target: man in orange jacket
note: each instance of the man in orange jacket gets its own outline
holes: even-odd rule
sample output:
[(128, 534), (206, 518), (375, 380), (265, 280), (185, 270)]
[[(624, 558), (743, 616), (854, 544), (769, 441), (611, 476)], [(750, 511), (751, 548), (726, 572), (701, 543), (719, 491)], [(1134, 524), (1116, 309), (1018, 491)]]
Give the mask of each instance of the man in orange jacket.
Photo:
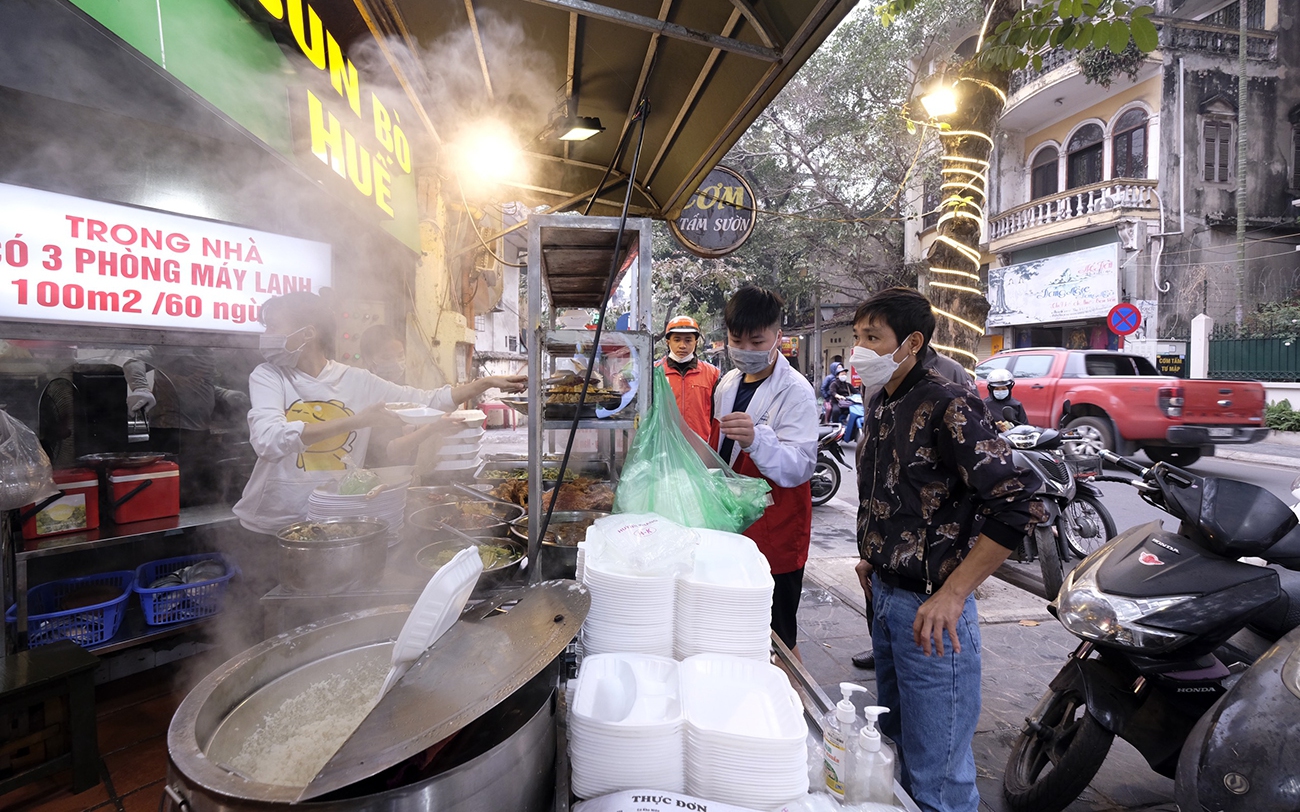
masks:
[(690, 316), (676, 316), (666, 325), (665, 338), (669, 352), (656, 364), (663, 368), (674, 393), (677, 404), (686, 425), (705, 441), (710, 439), (713, 420), (713, 393), (721, 374), (718, 368), (696, 357), (695, 351), (701, 335), (698, 323)]

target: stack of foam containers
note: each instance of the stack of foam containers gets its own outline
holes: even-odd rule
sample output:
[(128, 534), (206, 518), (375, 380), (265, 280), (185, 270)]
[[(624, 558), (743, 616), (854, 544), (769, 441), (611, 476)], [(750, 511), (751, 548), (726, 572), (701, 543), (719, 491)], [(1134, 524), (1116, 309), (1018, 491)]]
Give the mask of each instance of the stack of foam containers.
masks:
[(647, 787), (676, 792), (684, 791), (684, 719), (679, 698), (678, 663), (668, 658), (629, 654), (605, 654), (585, 657), (569, 708), (569, 746), (572, 769), (572, 789), (579, 797), (591, 798), (629, 788)]
[(769, 565), (752, 540), (736, 534), (701, 529), (696, 531), (702, 540), (695, 553), (692, 571), (678, 578), (676, 593), (674, 651), (676, 658), (683, 659), (705, 653), (726, 653), (757, 660), (766, 660), (770, 651), (770, 619), (774, 584)]
[(686, 793), (715, 801), (758, 809), (778, 808), (808, 792), (806, 730), (800, 702), (782, 671), (768, 663), (722, 654), (697, 655), (681, 662), (635, 654), (608, 654), (586, 657), (578, 674), (569, 709), (569, 748), (573, 774), (572, 788), (579, 797), (588, 798), (628, 789), (649, 788)]
[[(704, 529), (686, 529), (659, 518), (614, 516), (598, 520), (588, 531), (588, 540), (578, 545), (578, 579), (591, 594), (591, 606), (583, 630), (583, 646), (588, 653), (635, 652), (683, 658), (706, 652), (719, 652), (766, 661), (770, 651), (770, 616), (773, 588), (769, 565), (753, 541), (741, 535)], [(670, 552), (654, 549), (656, 534), (673, 534), (676, 540)], [(645, 561), (645, 569), (638, 569), (638, 561)]]

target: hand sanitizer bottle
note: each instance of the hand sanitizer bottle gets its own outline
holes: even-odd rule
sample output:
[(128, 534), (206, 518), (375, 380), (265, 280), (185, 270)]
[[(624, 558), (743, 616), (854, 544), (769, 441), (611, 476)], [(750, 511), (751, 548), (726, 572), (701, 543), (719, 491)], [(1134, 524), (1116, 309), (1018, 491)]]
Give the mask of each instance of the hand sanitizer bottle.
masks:
[(855, 691), (867, 692), (864, 687), (846, 682), (840, 684), (842, 699), (836, 706), (835, 710), (827, 714), (824, 727), (824, 754), (823, 771), (827, 790), (841, 802), (846, 798), (847, 779), (850, 769), (848, 749), (855, 739), (861, 726), (850, 696)]
[(851, 770), (848, 783), (846, 799), (849, 804), (872, 803), (894, 805), (893, 783), (894, 779), (894, 756), (890, 748), (883, 743), (877, 725), (877, 718), (889, 710), (881, 706), (869, 706), (864, 709), (866, 720), (850, 753)]

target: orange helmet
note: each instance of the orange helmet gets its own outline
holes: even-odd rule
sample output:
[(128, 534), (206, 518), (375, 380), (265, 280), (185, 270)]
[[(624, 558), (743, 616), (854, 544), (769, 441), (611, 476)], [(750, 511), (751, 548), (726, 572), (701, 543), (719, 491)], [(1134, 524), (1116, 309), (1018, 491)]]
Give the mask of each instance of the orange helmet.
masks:
[(695, 319), (684, 315), (680, 315), (668, 321), (665, 332), (665, 335), (676, 333), (682, 333), (693, 334), (699, 337), (701, 333), (699, 326)]

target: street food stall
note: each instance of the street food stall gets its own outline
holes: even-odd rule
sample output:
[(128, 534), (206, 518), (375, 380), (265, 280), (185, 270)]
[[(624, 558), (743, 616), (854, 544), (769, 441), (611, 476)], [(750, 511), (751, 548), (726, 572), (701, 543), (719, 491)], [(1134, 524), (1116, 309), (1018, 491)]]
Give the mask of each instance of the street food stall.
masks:
[[(709, 170), (853, 4), (844, 0), (787, 0), (767, 6), (662, 4), (656, 17), (578, 1), (373, 4), (367, 0), (204, 0), (174, 8), (143, 2), (33, 0), (0, 28), (0, 104), (0, 262), (0, 408), (32, 432), (57, 470), (58, 497), (0, 513), (0, 596), (9, 615), (0, 633), (0, 664), (76, 645), (99, 657), (75, 663), (82, 700), (88, 668), (101, 683), (183, 658), (213, 644), (252, 607), (266, 634), (231, 644), (231, 658), (191, 689), (172, 722), (164, 803), (194, 809), (567, 809), (575, 800), (568, 757), (566, 691), (586, 654), (578, 637), (592, 598), (579, 582), (578, 541), (610, 512), (622, 460), (651, 401), (651, 220), (675, 217)], [(526, 331), (530, 391), (510, 407), (527, 414), (527, 455), (468, 463), (475, 451), (451, 451), (442, 463), (465, 474), (427, 479), (397, 464), (373, 471), (380, 485), (363, 493), (321, 487), (311, 495), (320, 514), (285, 527), (255, 555), (229, 544), (242, 534), (230, 510), (253, 464), (245, 415), (264, 301), (291, 290), (326, 294), (337, 317), (339, 360), (360, 362), (360, 334), (373, 324), (393, 325), (405, 342), (413, 381), (427, 388), (472, 376), (473, 286), (488, 277), (474, 260), (502, 245), (487, 210), (508, 199), (529, 205)], [(300, 787), (256, 779), (241, 767), (263, 711), (342, 671), (373, 678), (429, 582), (467, 548), (484, 568), (451, 630), (360, 721), (360, 730)], [(522, 86), (508, 81), (490, 15), (511, 19), (560, 80), (540, 93), (547, 138), (526, 137), (527, 178), (505, 178), (487, 192), (451, 180), (465, 106), (429, 105), (429, 70), (409, 53), (369, 53), (376, 43), (443, 46), (482, 83), (473, 93), (497, 107), (519, 102)], [(627, 324), (573, 329), (558, 317), (563, 308), (599, 310), (620, 284), (630, 298)], [(561, 141), (560, 124), (600, 116), (611, 137)], [(444, 448), (474, 447), (482, 433), (480, 412)], [(805, 719), (820, 723), (816, 684), (802, 674)], [(24, 70), (55, 50), (63, 72)], [(278, 571), (273, 587), (248, 595), (237, 592)], [(439, 38), (464, 33), (469, 52)]]

